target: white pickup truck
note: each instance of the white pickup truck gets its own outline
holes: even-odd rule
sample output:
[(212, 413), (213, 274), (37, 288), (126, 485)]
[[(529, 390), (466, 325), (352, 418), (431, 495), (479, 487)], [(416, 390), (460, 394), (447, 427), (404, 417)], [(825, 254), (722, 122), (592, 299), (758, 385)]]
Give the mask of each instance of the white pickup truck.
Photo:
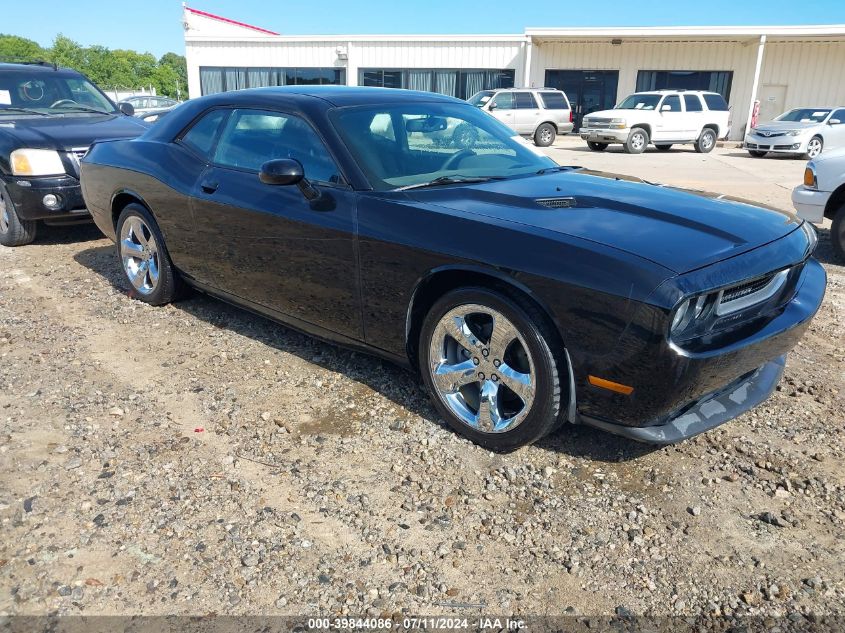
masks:
[(813, 224), (822, 224), (825, 218), (833, 220), (830, 235), (833, 249), (839, 258), (845, 263), (845, 148), (820, 155), (806, 164), (803, 183), (794, 189), (792, 195), (793, 204), (799, 216)]
[(592, 151), (604, 151), (611, 143), (622, 143), (626, 152), (633, 154), (642, 153), (650, 143), (659, 150), (666, 151), (674, 144), (693, 144), (696, 151), (702, 153), (710, 152), (715, 146), (717, 139), (726, 138), (730, 131), (730, 115), (729, 106), (721, 95), (715, 92), (670, 90), (636, 92), (626, 98), (612, 110), (593, 112), (583, 118), (579, 133)]

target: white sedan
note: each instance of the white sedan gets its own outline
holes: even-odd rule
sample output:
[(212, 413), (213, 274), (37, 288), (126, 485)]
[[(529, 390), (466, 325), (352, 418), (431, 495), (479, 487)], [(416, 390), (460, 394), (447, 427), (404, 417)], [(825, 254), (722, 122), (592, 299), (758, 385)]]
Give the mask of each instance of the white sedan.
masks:
[(792, 197), (793, 204), (800, 217), (815, 224), (822, 224), (825, 218), (832, 219), (831, 242), (834, 250), (840, 259), (845, 262), (845, 148), (832, 152), (828, 153), (808, 162), (805, 169), (804, 182), (793, 190)]
[(746, 135), (744, 146), (752, 157), (764, 157), (768, 152), (779, 153), (798, 154), (810, 159), (817, 157), (824, 150), (845, 147), (845, 108), (820, 107), (818, 108), (797, 108), (782, 114), (773, 121), (760, 124)]

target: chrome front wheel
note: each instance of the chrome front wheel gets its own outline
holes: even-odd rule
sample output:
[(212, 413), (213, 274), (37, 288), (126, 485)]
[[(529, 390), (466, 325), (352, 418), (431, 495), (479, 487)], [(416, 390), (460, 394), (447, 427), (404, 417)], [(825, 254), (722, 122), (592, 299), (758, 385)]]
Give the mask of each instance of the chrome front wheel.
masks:
[(128, 279), (136, 291), (143, 295), (149, 295), (155, 292), (159, 282), (160, 272), (159, 254), (157, 242), (150, 228), (143, 219), (138, 216), (131, 216), (122, 224), (119, 246), (122, 263)]
[(497, 310), (477, 304), (457, 306), (441, 317), (431, 339), (429, 354), (429, 370), (437, 395), (460, 421), (475, 430), (485, 433), (500, 433), (513, 430), (522, 423), (531, 410), (535, 398), (536, 384), (534, 365), (525, 340), (511, 321)]
[(806, 152), (805, 154), (807, 159), (812, 159), (816, 157), (822, 153), (823, 148), (823, 144), (822, 140), (818, 137), (813, 137), (808, 143)]

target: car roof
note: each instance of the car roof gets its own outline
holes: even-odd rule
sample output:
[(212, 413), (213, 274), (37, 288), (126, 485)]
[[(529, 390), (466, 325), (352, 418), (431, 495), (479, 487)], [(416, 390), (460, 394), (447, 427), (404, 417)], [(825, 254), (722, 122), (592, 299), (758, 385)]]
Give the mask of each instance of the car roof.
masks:
[(658, 95), (671, 94), (719, 94), (718, 92), (711, 91), (680, 89), (661, 89), (659, 90), (649, 90), (635, 91), (635, 94), (654, 94)]
[(64, 75), (70, 75), (77, 76), (81, 74), (71, 68), (59, 67), (49, 62), (39, 61), (40, 62), (22, 63), (10, 63), (0, 62), (0, 72), (7, 71), (14, 71), (32, 73), (61, 73)]
[(284, 86), (247, 89), (210, 95), (209, 100), (220, 100), (230, 104), (236, 104), (240, 102), (270, 101), (275, 97), (285, 97), (290, 99), (303, 101), (316, 98), (337, 106), (371, 105), (407, 102), (412, 101), (434, 101), (439, 102), (466, 103), (465, 101), (452, 97), (429, 92), (389, 88), (340, 86), (336, 85), (309, 85), (305, 86)]
[(563, 90), (557, 88), (549, 87), (510, 87), (506, 88), (496, 88), (487, 90), (483, 90), (480, 92), (489, 92), (512, 91), (543, 91), (545, 92), (550, 91), (563, 92)]

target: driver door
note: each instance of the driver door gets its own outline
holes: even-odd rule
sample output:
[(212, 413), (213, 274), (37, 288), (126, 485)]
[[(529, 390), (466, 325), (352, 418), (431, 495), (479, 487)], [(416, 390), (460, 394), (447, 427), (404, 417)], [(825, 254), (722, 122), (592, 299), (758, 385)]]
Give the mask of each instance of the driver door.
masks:
[[(304, 119), (288, 113), (251, 109), (232, 109), (222, 127), (211, 161), (197, 181), (192, 200), (196, 246), (203, 255), (195, 258), (194, 276), (201, 282), (252, 303), (356, 339), (363, 338), (357, 292), (357, 268), (354, 245), (355, 194), (343, 182), (335, 162), (319, 136)], [(305, 175), (323, 195), (319, 205), (308, 201), (297, 186), (273, 186), (262, 183), (257, 174), (263, 162), (279, 158), (294, 158), (303, 165)]]
[[(845, 108), (841, 108), (834, 111), (828, 120), (828, 128), (825, 133), (825, 150), (835, 148), (840, 148), (845, 147)], [(829, 123), (834, 120), (839, 120), (841, 123)]]
[(652, 140), (656, 142), (663, 141), (675, 141), (685, 139), (685, 113), (682, 108), (680, 95), (674, 94), (665, 97), (660, 104)]

